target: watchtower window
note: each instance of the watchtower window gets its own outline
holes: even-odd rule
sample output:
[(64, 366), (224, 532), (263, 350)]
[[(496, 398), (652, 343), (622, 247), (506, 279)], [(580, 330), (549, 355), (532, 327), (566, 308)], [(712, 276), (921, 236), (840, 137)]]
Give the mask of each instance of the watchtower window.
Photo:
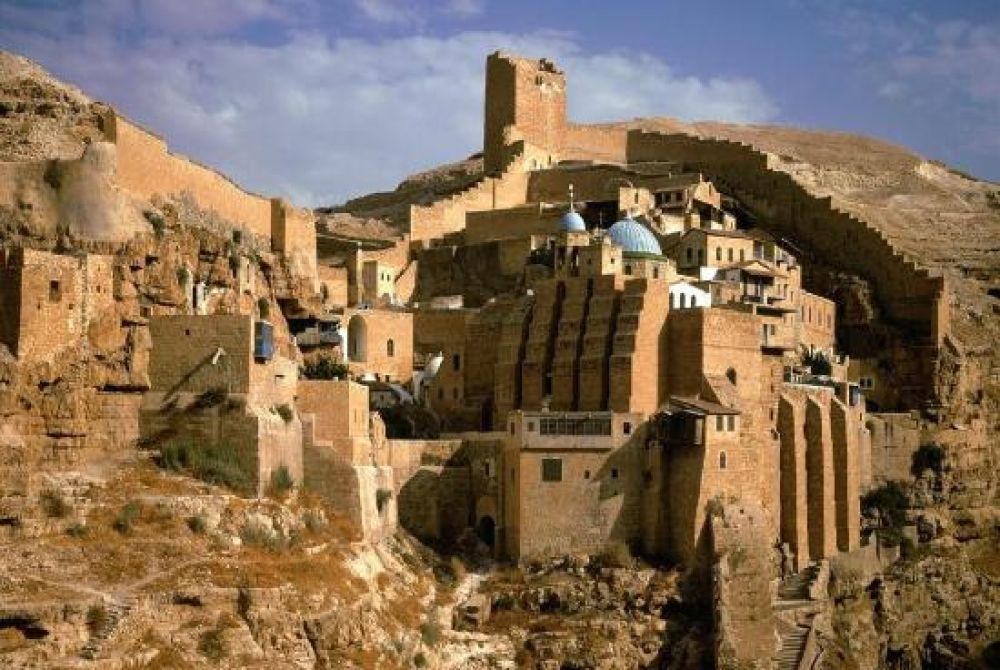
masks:
[(723, 470), (727, 468), (727, 456), (726, 452), (722, 451), (719, 455), (719, 470)]
[(61, 286), (60, 281), (56, 280), (51, 280), (49, 283), (49, 302), (59, 302), (61, 299)]
[(390, 339), (386, 343), (387, 353), (387, 357), (394, 357), (394, 340)]
[(542, 482), (558, 482), (562, 481), (562, 458), (542, 458)]

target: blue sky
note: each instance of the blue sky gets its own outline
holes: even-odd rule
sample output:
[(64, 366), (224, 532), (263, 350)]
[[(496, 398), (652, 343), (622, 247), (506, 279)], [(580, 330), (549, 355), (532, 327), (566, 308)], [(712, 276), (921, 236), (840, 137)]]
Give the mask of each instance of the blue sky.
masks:
[(821, 0), (643, 1), (442, 0), (433, 3), (392, 0), (0, 0), (0, 47), (23, 54), (165, 136), (174, 149), (220, 169), (251, 190), (288, 196), (301, 205), (333, 204), (356, 194), (392, 188), (404, 175), (476, 152), (481, 143), (484, 56), (497, 48), (555, 59), (568, 73), (571, 117), (584, 122), (657, 115), (742, 122), (762, 122), (864, 133), (890, 140), (988, 179), (1000, 182), (1000, 0)]

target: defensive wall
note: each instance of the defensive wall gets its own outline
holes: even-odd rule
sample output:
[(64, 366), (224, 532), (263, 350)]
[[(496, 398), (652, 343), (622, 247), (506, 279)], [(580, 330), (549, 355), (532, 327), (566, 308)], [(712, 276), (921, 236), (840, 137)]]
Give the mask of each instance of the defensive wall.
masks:
[(466, 212), (512, 207), (524, 203), (527, 189), (529, 156), (532, 150), (521, 143), (512, 149), (513, 153), (502, 171), (496, 176), (487, 176), (472, 186), (460, 192), (426, 205), (411, 205), (409, 212), (409, 236), (413, 243), (420, 245), (430, 244), (430, 240), (443, 238), (447, 234), (462, 231), (465, 227)]
[(894, 248), (891, 243), (877, 228), (832, 206), (831, 199), (812, 196), (789, 175), (771, 168), (766, 154), (746, 144), (717, 139), (704, 139), (686, 135), (654, 133), (638, 130), (628, 133), (628, 162), (672, 160), (682, 162), (686, 169), (701, 171), (723, 191), (737, 198), (765, 221), (769, 231), (792, 239), (822, 259), (824, 263), (871, 280), (878, 300), (887, 317), (919, 336), (940, 344), (948, 330), (948, 296), (944, 278), (937, 277)]

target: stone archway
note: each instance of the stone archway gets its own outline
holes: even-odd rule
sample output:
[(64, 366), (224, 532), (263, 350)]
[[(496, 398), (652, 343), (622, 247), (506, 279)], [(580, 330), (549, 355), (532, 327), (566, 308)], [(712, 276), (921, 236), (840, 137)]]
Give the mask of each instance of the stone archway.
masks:
[(486, 515), (479, 519), (476, 528), (476, 533), (479, 539), (485, 544), (493, 550), (496, 540), (496, 522), (492, 516)]
[(348, 322), (347, 337), (347, 357), (350, 362), (365, 362), (367, 354), (367, 325), (363, 317), (357, 315), (353, 315)]

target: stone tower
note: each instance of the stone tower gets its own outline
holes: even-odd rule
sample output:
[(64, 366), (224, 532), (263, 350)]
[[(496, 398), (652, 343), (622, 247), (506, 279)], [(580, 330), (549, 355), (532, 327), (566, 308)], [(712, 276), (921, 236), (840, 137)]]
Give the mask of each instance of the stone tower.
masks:
[(486, 71), (484, 142), (484, 159), (486, 173), (493, 174), (501, 172), (508, 157), (506, 147), (519, 140), (550, 153), (558, 153), (564, 137), (567, 124), (565, 91), (566, 87), (565, 75), (548, 59), (536, 60), (511, 56), (498, 51), (488, 56)]

